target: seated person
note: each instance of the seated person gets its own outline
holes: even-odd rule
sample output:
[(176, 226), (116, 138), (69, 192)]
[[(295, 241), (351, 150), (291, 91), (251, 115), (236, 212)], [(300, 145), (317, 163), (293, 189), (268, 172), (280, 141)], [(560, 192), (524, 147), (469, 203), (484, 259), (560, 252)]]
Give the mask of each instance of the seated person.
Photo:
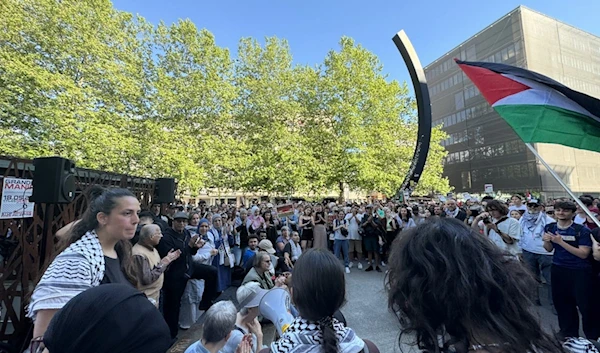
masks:
[(54, 315), (44, 335), (43, 341), (46, 347), (46, 352), (53, 353), (164, 353), (171, 345), (170, 331), (161, 314), (143, 293), (129, 285), (119, 284), (104, 284), (89, 289), (72, 298), (63, 308)]
[[(286, 352), (331, 352), (360, 353), (364, 352), (367, 346), (370, 353), (378, 353), (377, 349), (371, 342), (362, 340), (352, 329), (347, 327), (334, 316), (345, 302), (345, 276), (344, 269), (337, 258), (326, 249), (310, 249), (296, 261), (292, 283), (292, 300), (299, 313), (299, 315), (285, 332), (281, 338), (271, 344), (270, 349), (261, 352), (281, 353)], [(319, 276), (315, 276), (315, 268), (319, 268)]]
[(258, 233), (259, 241), (266, 240), (267, 240), (267, 232), (265, 231), (261, 231), (259, 232)]
[(260, 303), (263, 297), (268, 291), (261, 288), (258, 282), (250, 282), (239, 287), (236, 293), (237, 300), (240, 308), (237, 314), (235, 326), (225, 346), (220, 351), (220, 353), (235, 353), (244, 336), (249, 334), (252, 336), (251, 345), (251, 352), (255, 353), (264, 348), (263, 343), (263, 335), (261, 325), (257, 318), (260, 313), (259, 308)]
[[(283, 256), (275, 256), (276, 252), (272, 244), (268, 239), (263, 239), (258, 244), (258, 251), (266, 252), (271, 256), (271, 261), (269, 271), (272, 275), (290, 272), (290, 269), (285, 262)], [(253, 257), (247, 261), (253, 263)], [(246, 264), (246, 268), (250, 268), (248, 264)]]
[(269, 271), (271, 267), (271, 256), (266, 252), (260, 251), (254, 258), (253, 267), (248, 273), (243, 280), (242, 285), (251, 282), (258, 282), (263, 289), (268, 290), (273, 288), (276, 286), (284, 286), (287, 278), (286, 276), (279, 276), (274, 282), (270, 272)]
[(245, 250), (242, 257), (241, 267), (243, 267), (248, 272), (252, 266), (253, 258), (258, 251), (258, 245), (259, 241), (257, 235), (252, 234), (248, 236), (248, 246)]
[(292, 234), (291, 239), (285, 246), (283, 251), (283, 255), (284, 261), (289, 268), (291, 269), (302, 253), (302, 250), (300, 242), (300, 237), (298, 232), (294, 231)]
[[(200, 340), (194, 343), (185, 350), (185, 353), (218, 353), (225, 346), (232, 334), (236, 321), (236, 309), (234, 305), (231, 301), (221, 301), (214, 304), (208, 309), (204, 315), (204, 321), (202, 327), (202, 336)], [(240, 348), (240, 352), (250, 352), (250, 347), (251, 335), (245, 335), (239, 344)]]
[(283, 257), (283, 252), (286, 245), (291, 241), (289, 228), (287, 226), (283, 226), (281, 229), (281, 236), (278, 237), (276, 241), (276, 252), (277, 256)]

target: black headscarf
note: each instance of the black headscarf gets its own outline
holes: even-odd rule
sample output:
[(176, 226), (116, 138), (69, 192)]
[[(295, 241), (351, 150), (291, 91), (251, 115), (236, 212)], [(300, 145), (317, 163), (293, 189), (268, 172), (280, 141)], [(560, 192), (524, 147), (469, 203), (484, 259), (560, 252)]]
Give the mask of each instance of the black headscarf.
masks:
[(170, 346), (171, 341), (169, 329), (162, 316), (155, 306), (147, 299), (145, 295), (131, 286), (120, 284), (105, 284), (87, 290), (73, 298), (58, 312), (54, 316), (44, 336), (44, 344), (51, 353), (148, 353), (165, 353)]

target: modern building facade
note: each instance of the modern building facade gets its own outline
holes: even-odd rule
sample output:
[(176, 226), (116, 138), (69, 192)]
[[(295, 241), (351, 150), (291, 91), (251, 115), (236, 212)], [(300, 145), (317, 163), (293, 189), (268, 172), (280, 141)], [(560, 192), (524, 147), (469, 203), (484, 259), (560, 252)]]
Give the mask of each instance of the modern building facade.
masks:
[[(425, 69), (432, 103), (433, 125), (442, 125), (449, 137), (442, 142), (448, 152), (445, 162), (445, 173), (456, 192), (483, 193), (485, 184), (492, 184), (495, 191), (507, 193), (532, 191), (540, 193), (545, 197), (557, 197), (567, 195), (507, 124), (493, 110), (455, 63), (454, 58), (470, 61), (481, 61), (501, 63), (522, 67), (548, 76), (576, 90), (600, 98), (600, 38), (525, 7), (520, 6), (430, 64)], [(600, 153), (590, 152), (553, 144), (533, 144), (536, 149), (575, 193), (600, 195)]]

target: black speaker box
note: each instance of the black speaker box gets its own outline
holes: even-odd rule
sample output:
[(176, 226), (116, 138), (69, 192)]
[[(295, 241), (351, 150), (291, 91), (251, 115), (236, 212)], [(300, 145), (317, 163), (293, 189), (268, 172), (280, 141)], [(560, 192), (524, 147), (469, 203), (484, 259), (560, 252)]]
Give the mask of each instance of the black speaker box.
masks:
[(33, 179), (33, 190), (30, 202), (41, 203), (65, 204), (72, 202), (75, 196), (76, 187), (75, 178), (75, 163), (65, 158), (57, 157), (45, 157), (41, 158), (35, 158), (33, 161), (34, 168)]
[(155, 190), (154, 194), (153, 203), (170, 203), (174, 201), (175, 197), (175, 179), (171, 178), (159, 178), (155, 180)]

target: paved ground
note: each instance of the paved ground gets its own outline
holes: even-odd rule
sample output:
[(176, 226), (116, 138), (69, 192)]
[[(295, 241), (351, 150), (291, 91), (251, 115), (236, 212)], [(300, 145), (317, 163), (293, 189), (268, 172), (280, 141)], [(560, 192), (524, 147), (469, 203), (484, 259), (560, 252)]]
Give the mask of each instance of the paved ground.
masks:
[[(347, 281), (347, 303), (342, 309), (349, 326), (354, 329), (359, 337), (367, 338), (375, 343), (382, 353), (402, 352), (402, 353), (419, 351), (405, 344), (400, 349), (398, 341), (400, 327), (397, 319), (394, 314), (388, 311), (386, 294), (384, 290), (384, 273), (366, 272), (353, 268), (351, 273), (346, 275)], [(179, 340), (168, 353), (182, 353), (192, 343), (200, 337), (200, 319), (198, 323), (189, 330), (181, 332)], [(535, 308), (542, 321), (545, 328), (549, 330), (556, 330), (557, 326), (556, 316), (552, 312), (547, 302), (544, 290), (541, 295), (544, 306)], [(274, 334), (273, 325), (264, 327), (265, 341), (270, 341)], [(235, 288), (231, 288), (222, 295), (221, 299), (232, 299), (235, 294)]]

